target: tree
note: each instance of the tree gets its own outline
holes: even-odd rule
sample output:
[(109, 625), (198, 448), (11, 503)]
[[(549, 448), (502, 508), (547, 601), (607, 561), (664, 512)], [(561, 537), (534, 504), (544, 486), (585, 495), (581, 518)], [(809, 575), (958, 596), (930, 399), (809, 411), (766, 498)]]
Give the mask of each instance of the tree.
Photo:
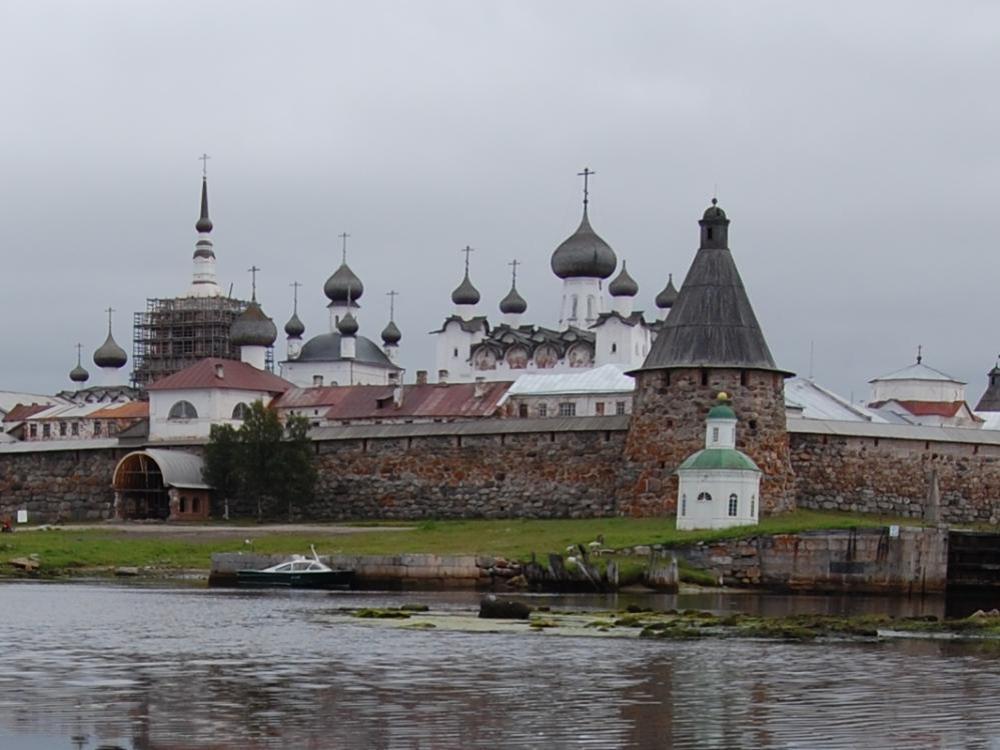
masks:
[(311, 496), (316, 477), (311, 455), (311, 444), (308, 437), (308, 419), (291, 415), (283, 426), (275, 411), (267, 408), (258, 400), (252, 403), (239, 430), (227, 425), (212, 427), (206, 453), (205, 479), (226, 497), (240, 495), (252, 500), (259, 521), (278, 508), (287, 512), (289, 520), (293, 517), (295, 503)]

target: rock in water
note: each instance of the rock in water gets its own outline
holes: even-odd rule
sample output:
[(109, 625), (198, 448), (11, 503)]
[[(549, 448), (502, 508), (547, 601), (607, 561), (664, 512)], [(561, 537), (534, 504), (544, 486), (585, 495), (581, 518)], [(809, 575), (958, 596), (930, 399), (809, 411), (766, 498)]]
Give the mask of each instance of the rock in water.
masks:
[(480, 618), (500, 619), (529, 619), (531, 610), (529, 606), (521, 602), (498, 599), (492, 595), (483, 598), (481, 601), (479, 615)]

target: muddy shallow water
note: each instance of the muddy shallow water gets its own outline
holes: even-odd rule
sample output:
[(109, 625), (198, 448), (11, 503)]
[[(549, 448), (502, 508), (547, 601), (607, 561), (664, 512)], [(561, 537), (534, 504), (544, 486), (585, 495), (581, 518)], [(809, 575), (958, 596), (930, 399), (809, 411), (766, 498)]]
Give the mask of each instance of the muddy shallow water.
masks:
[[(402, 629), (369, 622), (330, 622), (331, 609), (422, 602), (437, 610), (473, 610), (479, 598), (471, 592), (378, 594), (306, 592), (253, 592), (101, 585), (0, 583), (0, 626), (6, 655), (0, 663), (0, 748), (300, 748), (706, 748), (1000, 747), (1000, 645), (936, 642), (790, 643), (743, 640), (652, 641), (568, 637), (542, 633), (435, 632)], [(534, 601), (567, 608), (603, 608), (637, 602), (661, 608), (682, 607), (778, 615), (793, 612), (943, 614), (944, 601), (840, 597), (784, 597), (754, 594), (701, 594), (681, 597), (539, 597)]]

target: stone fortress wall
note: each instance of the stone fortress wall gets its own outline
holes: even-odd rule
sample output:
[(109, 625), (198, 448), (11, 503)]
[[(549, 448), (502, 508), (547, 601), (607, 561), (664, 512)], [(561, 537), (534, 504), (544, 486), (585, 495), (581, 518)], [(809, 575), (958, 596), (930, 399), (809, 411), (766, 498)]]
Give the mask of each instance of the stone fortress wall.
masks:
[[(675, 512), (674, 483), (663, 483), (656, 503), (636, 503), (629, 487), (635, 473), (626, 450), (629, 417), (592, 417), (568, 419), (486, 421), (450, 424), (353, 426), (318, 431), (315, 443), (319, 480), (315, 499), (300, 510), (303, 518), (312, 520), (507, 517), (596, 517), (620, 515), (658, 515)], [(940, 520), (951, 523), (1000, 523), (1000, 435), (991, 431), (908, 428), (841, 423), (838, 430), (872, 434), (834, 434), (821, 428), (832, 424), (793, 419), (788, 436), (797, 507), (899, 515), (928, 518), (929, 472), (934, 469), (940, 491)], [(15, 451), (0, 451), (0, 518), (27, 508), (32, 521), (97, 520), (112, 517), (111, 473), (128, 448)], [(665, 461), (660, 470), (665, 478), (672, 471)], [(649, 484), (646, 496), (655, 496)]]

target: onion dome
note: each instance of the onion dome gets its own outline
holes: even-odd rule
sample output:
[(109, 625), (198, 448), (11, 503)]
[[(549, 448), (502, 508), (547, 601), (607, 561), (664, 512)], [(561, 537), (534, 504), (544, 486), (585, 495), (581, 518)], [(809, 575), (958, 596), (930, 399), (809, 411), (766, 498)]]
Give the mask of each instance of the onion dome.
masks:
[(527, 303), (524, 299), (518, 292), (515, 285), (513, 283), (510, 291), (501, 301), (499, 305), (500, 312), (506, 314), (523, 314), (527, 308)]
[(672, 278), (672, 273), (668, 278), (668, 282), (665, 288), (656, 296), (655, 301), (656, 306), (661, 309), (671, 309), (677, 299), (678, 292), (673, 283)]
[(467, 267), (462, 283), (452, 292), (451, 298), (453, 303), (457, 305), (476, 305), (480, 300), (480, 294), (477, 289), (473, 286), (470, 280)]
[(385, 345), (397, 345), (401, 339), (401, 333), (394, 321), (390, 320), (381, 333), (382, 340)]
[(118, 369), (124, 366), (127, 362), (128, 358), (126, 352), (114, 340), (110, 330), (106, 340), (95, 352), (93, 356), (93, 361), (97, 367)]
[(556, 276), (563, 279), (573, 277), (608, 278), (614, 271), (617, 265), (617, 259), (613, 249), (592, 229), (585, 209), (579, 228), (555, 250), (551, 258), (551, 267)]
[(329, 277), (324, 286), (324, 293), (331, 302), (349, 304), (357, 301), (363, 294), (364, 288), (361, 281), (347, 265), (344, 261), (337, 270)]
[(266, 316), (256, 300), (252, 300), (244, 311), (233, 322), (230, 328), (230, 342), (235, 346), (259, 346), (268, 347), (272, 346), (277, 337), (277, 330), (273, 320)]
[(736, 414), (731, 405), (731, 400), (726, 392), (720, 392), (717, 397), (716, 404), (708, 411), (707, 420), (737, 420)]
[(337, 323), (337, 328), (340, 334), (344, 336), (355, 336), (360, 328), (357, 321), (351, 313), (347, 312), (344, 316), (339, 319)]
[(639, 290), (637, 282), (628, 274), (625, 261), (623, 260), (622, 265), (622, 269), (618, 276), (609, 283), (608, 290), (611, 296), (616, 297), (633, 297), (637, 295)]
[(293, 313), (292, 317), (287, 321), (284, 327), (284, 330), (287, 336), (291, 338), (300, 338), (305, 331), (305, 327), (297, 315), (297, 313)]
[(69, 376), (72, 381), (78, 383), (86, 382), (89, 378), (89, 374), (87, 370), (81, 366), (81, 355), (80, 353), (83, 345), (77, 344), (77, 365), (70, 371)]
[(203, 181), (201, 197), (201, 203), (200, 216), (195, 225), (197, 232), (204, 234), (211, 232), (213, 227), (212, 220), (209, 218), (207, 192), (207, 178), (203, 176)]

